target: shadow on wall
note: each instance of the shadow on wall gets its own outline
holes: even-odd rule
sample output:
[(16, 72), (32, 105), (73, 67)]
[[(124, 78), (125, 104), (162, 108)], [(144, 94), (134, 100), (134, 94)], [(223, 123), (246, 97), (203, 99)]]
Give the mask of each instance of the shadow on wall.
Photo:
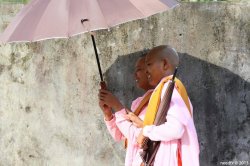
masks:
[[(199, 139), (201, 153), (200, 154), (200, 165), (205, 166), (221, 165), (221, 162), (237, 160), (238, 161), (249, 161), (250, 137), (250, 84), (237, 75), (228, 70), (198, 59), (185, 53), (179, 53), (181, 61), (178, 76), (186, 86), (188, 92), (194, 108), (194, 119)], [(144, 93), (136, 88), (133, 77), (134, 65), (139, 56), (145, 53), (145, 51), (141, 51), (125, 56), (119, 56), (115, 62), (105, 74), (107, 81), (109, 90), (110, 90), (123, 101), (124, 104), (129, 107), (133, 99), (134, 99)]]
[(144, 51), (137, 52), (124, 56), (119, 56), (109, 69), (107, 71), (104, 76), (106, 79), (107, 85), (109, 90), (112, 91), (115, 95), (119, 97), (119, 98), (126, 107), (130, 108), (132, 101), (143, 94), (143, 90), (140, 89), (136, 87), (136, 83), (134, 77), (135, 64), (138, 58), (146, 54), (148, 50), (142, 50)]
[(249, 161), (250, 152), (249, 154), (250, 145), (250, 84), (237, 75), (228, 70), (193, 57), (187, 54), (180, 54), (181, 64), (180, 62), (179, 78), (183, 81), (186, 86), (194, 108), (194, 118), (199, 138), (201, 153), (200, 157), (201, 165), (221, 165), (219, 162), (236, 160), (239, 161)]

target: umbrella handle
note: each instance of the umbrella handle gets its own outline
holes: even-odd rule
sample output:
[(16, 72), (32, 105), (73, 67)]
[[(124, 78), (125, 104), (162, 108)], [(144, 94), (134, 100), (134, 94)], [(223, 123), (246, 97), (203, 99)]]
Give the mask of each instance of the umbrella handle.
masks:
[(93, 34), (91, 34), (91, 36), (93, 44), (96, 57), (96, 59), (98, 67), (99, 73), (101, 80), (102, 83), (104, 81), (103, 78), (101, 67), (98, 54), (96, 46), (95, 39)]
[(101, 81), (100, 83), (101, 89), (107, 90), (107, 86), (105, 82), (106, 81)]
[[(98, 67), (98, 69), (101, 81), (103, 82), (104, 81), (103, 78), (102, 71), (101, 67), (98, 53), (96, 45), (95, 38), (93, 34), (94, 33), (91, 33), (88, 29), (88, 31), (91, 35), (91, 37), (94, 49), (95, 54)], [(86, 22), (89, 22), (89, 19), (81, 19), (81, 22), (84, 27), (84, 23)]]
[[(106, 81), (101, 81), (100, 84), (101, 89), (107, 90), (107, 86), (105, 82)], [(104, 108), (108, 109), (109, 108), (108, 105), (104, 104)]]

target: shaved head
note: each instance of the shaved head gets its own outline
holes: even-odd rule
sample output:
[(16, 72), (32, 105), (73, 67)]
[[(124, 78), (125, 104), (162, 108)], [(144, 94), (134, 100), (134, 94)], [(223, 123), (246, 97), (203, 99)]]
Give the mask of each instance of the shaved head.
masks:
[(174, 73), (176, 67), (178, 67), (179, 63), (179, 58), (178, 54), (175, 50), (175, 49), (167, 45), (162, 45), (160, 46), (155, 47), (147, 54), (146, 58), (147, 72), (148, 78), (150, 85), (155, 86), (161, 81), (161, 79)]
[(146, 55), (143, 55), (141, 56), (137, 59), (136, 64), (139, 63), (143, 63), (145, 66), (145, 61)]
[(176, 69), (174, 68), (178, 67), (179, 63), (179, 58), (178, 54), (175, 49), (171, 47), (168, 45), (162, 45), (155, 47), (149, 52), (149, 56), (156, 56), (154, 57), (162, 59), (167, 58), (168, 61), (173, 69)]
[(135, 70), (134, 75), (137, 87), (142, 89), (146, 91), (153, 88), (149, 83), (148, 79), (147, 78), (146, 70), (146, 66), (145, 62), (146, 54), (143, 54), (143, 55), (139, 57), (135, 65)]

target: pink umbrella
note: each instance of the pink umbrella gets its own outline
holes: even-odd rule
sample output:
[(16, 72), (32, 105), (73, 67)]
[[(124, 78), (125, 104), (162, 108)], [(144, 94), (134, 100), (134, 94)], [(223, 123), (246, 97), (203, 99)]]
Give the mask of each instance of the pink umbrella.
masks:
[[(30, 42), (56, 38), (67, 38), (79, 34), (96, 30), (109, 28), (113, 26), (133, 20), (144, 18), (157, 13), (176, 7), (179, 3), (174, 0), (32, 0), (29, 4), (24, 7), (14, 19), (1, 36), (0, 40), (5, 43), (14, 42)], [(99, 71), (102, 82), (103, 80), (102, 73), (93, 34), (91, 35), (94, 46)]]

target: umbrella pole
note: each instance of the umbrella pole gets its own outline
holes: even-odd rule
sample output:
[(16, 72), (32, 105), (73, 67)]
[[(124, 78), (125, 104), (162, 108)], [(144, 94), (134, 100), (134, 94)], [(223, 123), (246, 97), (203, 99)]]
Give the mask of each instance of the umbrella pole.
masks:
[(103, 78), (101, 67), (98, 54), (95, 41), (94, 35), (91, 34), (91, 36), (93, 44), (96, 57), (96, 59), (98, 67), (99, 73), (101, 80), (102, 83), (104, 81)]

